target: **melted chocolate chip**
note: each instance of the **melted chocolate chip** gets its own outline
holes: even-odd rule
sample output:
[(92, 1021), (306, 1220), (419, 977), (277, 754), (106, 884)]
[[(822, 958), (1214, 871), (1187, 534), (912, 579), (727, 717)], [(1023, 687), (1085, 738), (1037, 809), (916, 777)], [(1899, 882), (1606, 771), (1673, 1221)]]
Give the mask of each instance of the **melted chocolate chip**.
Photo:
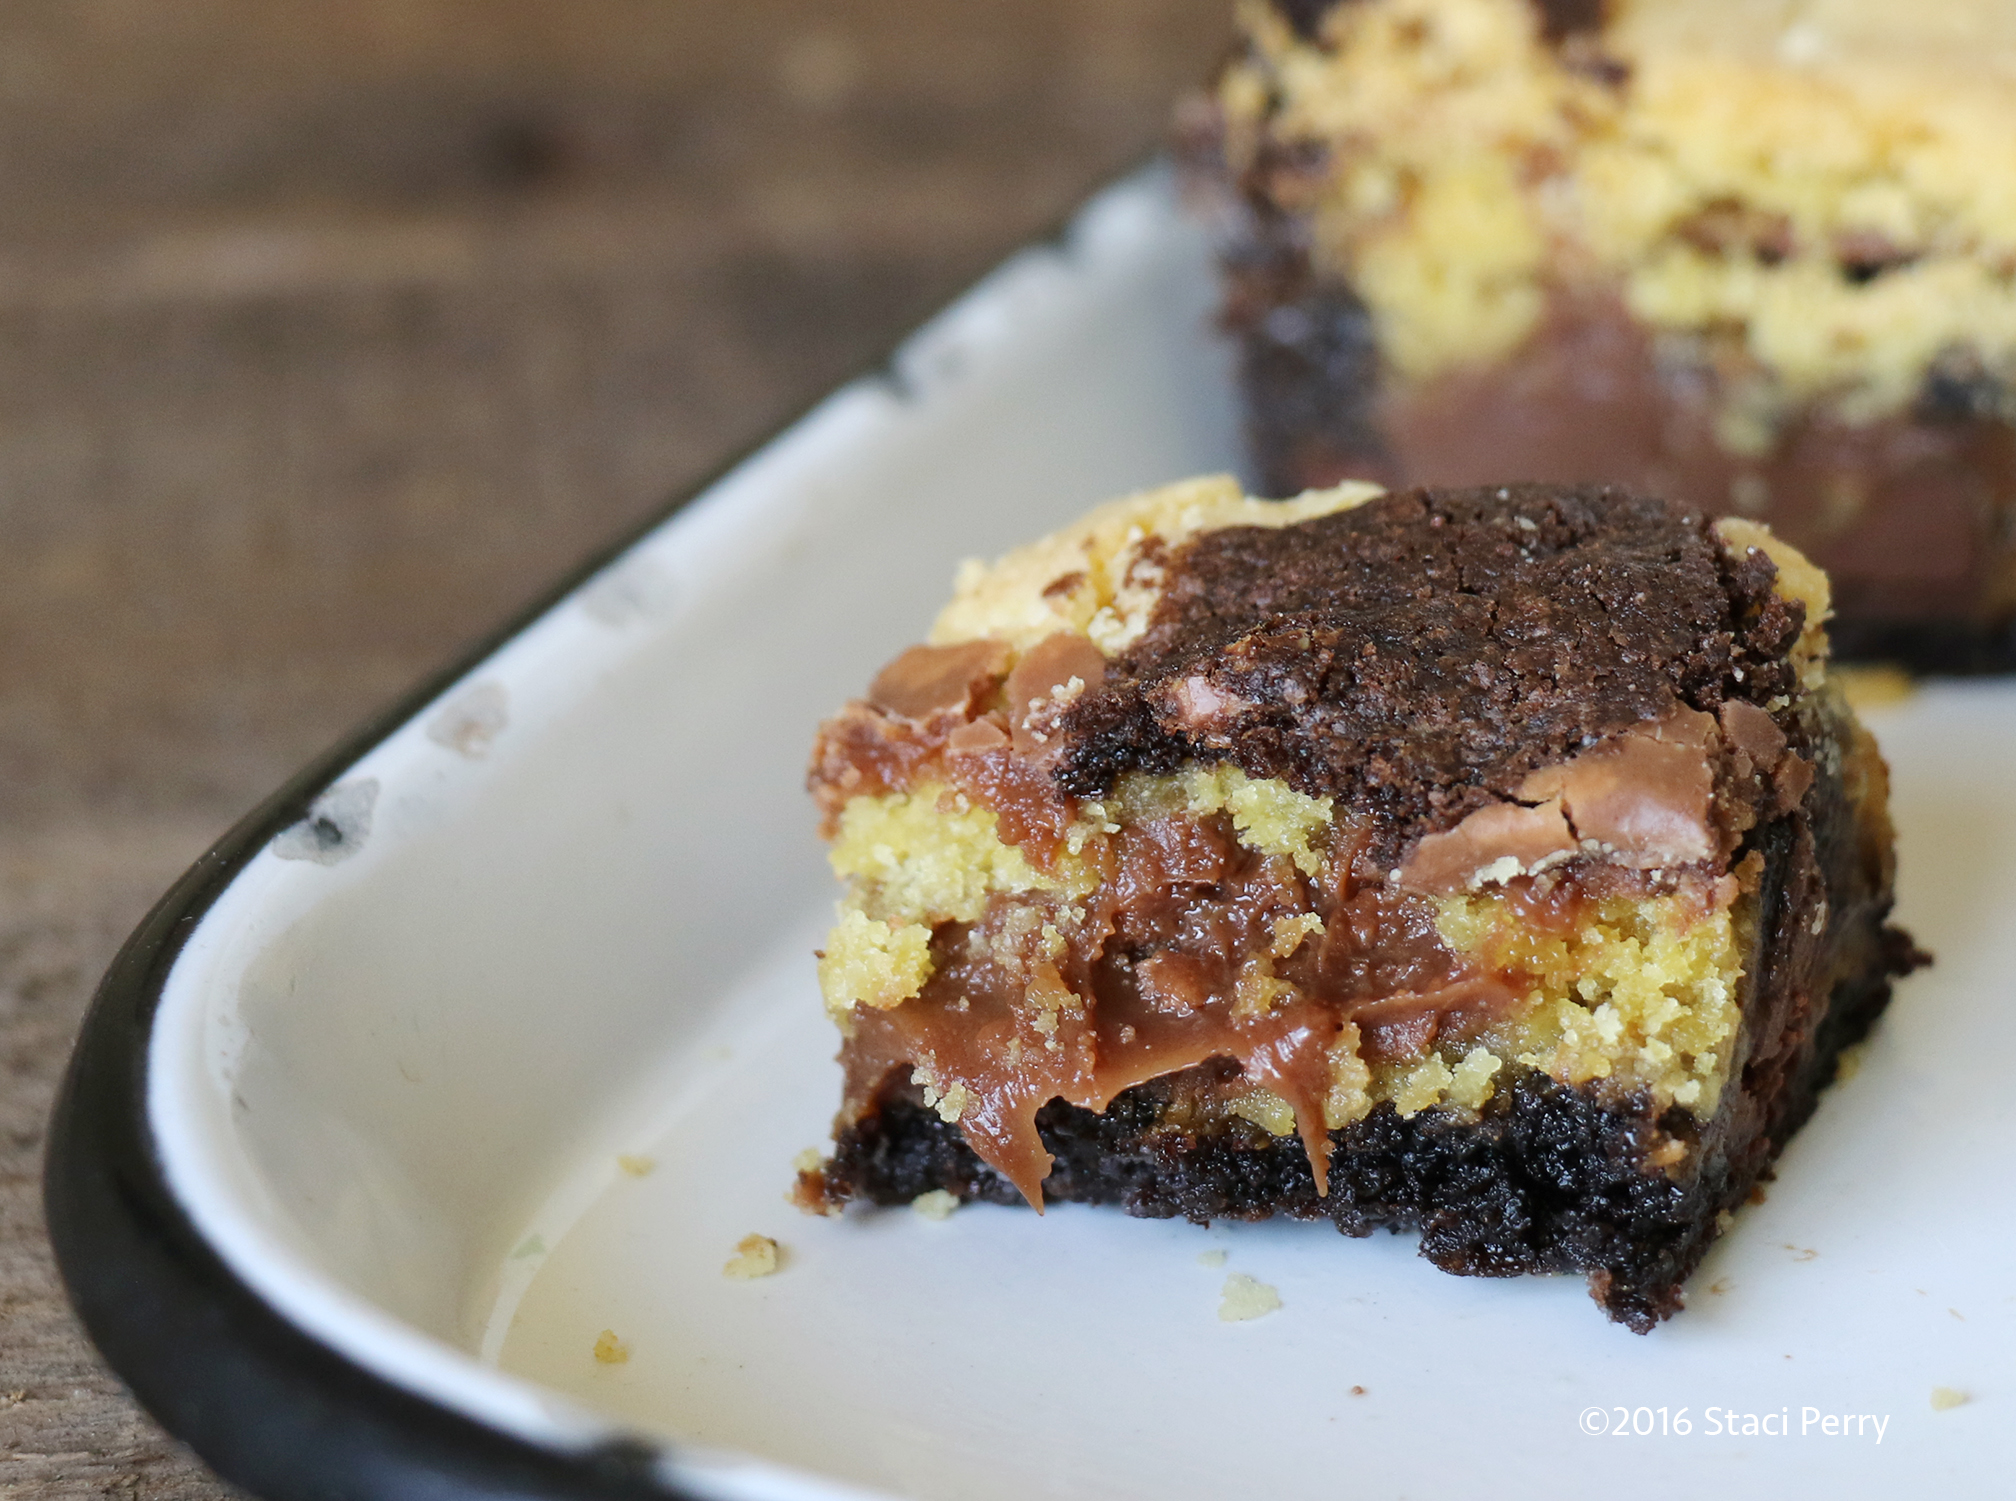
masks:
[(950, 646), (919, 645), (908, 649), (880, 671), (869, 688), (868, 701), (877, 707), (906, 718), (922, 720), (940, 712), (967, 713), (977, 695), (1007, 672), (1011, 653), (1003, 643), (979, 639)]

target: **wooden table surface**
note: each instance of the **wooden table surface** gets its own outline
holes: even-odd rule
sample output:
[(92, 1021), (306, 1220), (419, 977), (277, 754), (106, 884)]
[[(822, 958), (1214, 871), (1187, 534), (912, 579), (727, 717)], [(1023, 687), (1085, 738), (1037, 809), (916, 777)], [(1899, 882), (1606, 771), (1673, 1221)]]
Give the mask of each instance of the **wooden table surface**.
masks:
[(208, 1498), (233, 1494), (142, 1416), (84, 1343), (61, 1298), (40, 1221), (43, 1125), (76, 1022), (117, 944), (180, 869), (295, 766), (587, 552), (875, 356), (997, 258), (1155, 145), (1178, 94), (1205, 76), (1227, 43), (1226, 0), (229, 0), (17, 0), (0, 10), (0, 1497)]

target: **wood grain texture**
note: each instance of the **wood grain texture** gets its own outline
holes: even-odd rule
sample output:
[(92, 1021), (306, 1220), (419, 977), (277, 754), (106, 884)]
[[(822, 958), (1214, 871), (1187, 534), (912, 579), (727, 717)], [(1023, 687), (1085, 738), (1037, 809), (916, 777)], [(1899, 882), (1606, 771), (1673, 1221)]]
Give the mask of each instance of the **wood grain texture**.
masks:
[(207, 841), (313, 752), (585, 554), (891, 345), (906, 328), (1160, 139), (1172, 99), (1207, 73), (1230, 33), (1221, 0), (229, 0), (21, 0), (0, 10), (0, 565), (0, 1497), (113, 1496), (189, 1501), (231, 1493), (141, 1416), (77, 1334), (56, 1284), (39, 1216), (42, 1127), (77, 1018), (118, 941)]

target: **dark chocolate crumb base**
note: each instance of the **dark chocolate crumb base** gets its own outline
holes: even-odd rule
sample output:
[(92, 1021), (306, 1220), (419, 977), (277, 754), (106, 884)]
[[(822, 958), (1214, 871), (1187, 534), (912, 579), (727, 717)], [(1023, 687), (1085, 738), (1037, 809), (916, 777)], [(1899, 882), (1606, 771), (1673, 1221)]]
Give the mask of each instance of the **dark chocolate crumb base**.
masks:
[[(1102, 1115), (1054, 1101), (1039, 1117), (1039, 1128), (1057, 1163), (1044, 1188), (1049, 1200), (1118, 1205), (1132, 1216), (1191, 1220), (1328, 1219), (1345, 1235), (1364, 1237), (1377, 1228), (1420, 1232), (1420, 1254), (1441, 1269), (1459, 1275), (1509, 1277), (1530, 1273), (1584, 1272), (1609, 1316), (1643, 1333), (1680, 1306), (1679, 1287), (1714, 1235), (1715, 1211), (1749, 1192), (1717, 1172), (1678, 1182), (1638, 1164), (1657, 1129), (1697, 1141), (1699, 1124), (1679, 1109), (1655, 1121), (1641, 1105), (1606, 1106), (1592, 1094), (1529, 1071), (1499, 1090), (1476, 1121), (1463, 1121), (1436, 1107), (1403, 1120), (1388, 1102), (1353, 1126), (1333, 1132), (1329, 1195), (1319, 1200), (1301, 1141), (1231, 1121), (1208, 1133), (1162, 1126), (1169, 1091), (1189, 1081), (1158, 1080), (1125, 1092)], [(827, 1198), (896, 1205), (937, 1187), (968, 1201), (1019, 1203), (1015, 1188), (973, 1156), (956, 1127), (944, 1124), (898, 1077), (873, 1112), (840, 1135), (833, 1161), (823, 1169)]]
[[(1056, 1163), (1044, 1187), (1048, 1200), (1117, 1205), (1133, 1216), (1192, 1220), (1329, 1219), (1347, 1236), (1419, 1230), (1421, 1255), (1448, 1273), (1496, 1277), (1581, 1271), (1608, 1317), (1642, 1334), (1683, 1306), (1682, 1285), (1719, 1233), (1718, 1214), (1742, 1204), (1833, 1077), (1840, 1050), (1863, 1037), (1890, 997), (1885, 975), (1838, 996), (1809, 1056), (1766, 1110), (1771, 1128), (1733, 1154), (1711, 1150), (1693, 1175), (1675, 1178), (1641, 1165), (1647, 1146), (1659, 1135), (1700, 1142), (1700, 1124), (1677, 1106), (1656, 1117), (1642, 1100), (1613, 1103), (1530, 1070), (1513, 1077), (1472, 1121), (1432, 1108), (1404, 1121), (1388, 1102), (1351, 1127), (1333, 1132), (1329, 1196), (1318, 1198), (1302, 1144), (1232, 1118), (1202, 1132), (1164, 1123), (1189, 1115), (1182, 1098), (1213, 1080), (1214, 1065), (1131, 1088), (1099, 1114), (1055, 1100), (1038, 1115), (1039, 1130)], [(1022, 1203), (1015, 1187), (971, 1152), (957, 1126), (944, 1122), (897, 1069), (866, 1114), (839, 1133), (833, 1158), (801, 1185), (801, 1197), (833, 1207), (851, 1201), (900, 1206), (931, 1190), (946, 1190), (965, 1202)]]

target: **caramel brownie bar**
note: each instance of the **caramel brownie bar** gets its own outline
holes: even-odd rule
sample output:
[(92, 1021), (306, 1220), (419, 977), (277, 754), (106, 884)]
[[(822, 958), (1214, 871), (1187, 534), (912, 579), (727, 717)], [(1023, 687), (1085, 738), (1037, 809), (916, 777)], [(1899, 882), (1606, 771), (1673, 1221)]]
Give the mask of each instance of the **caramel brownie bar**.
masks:
[(832, 1157), (798, 1183), (807, 1207), (903, 1202), (937, 1189), (965, 1199), (1102, 1201), (1144, 1216), (1331, 1219), (1346, 1234), (1418, 1227), (1423, 1254), (1448, 1271), (1482, 1276), (1579, 1269), (1609, 1315), (1642, 1332), (1679, 1306), (1681, 1282), (1814, 1104), (1841, 1048), (1866, 1031), (1913, 952), (1894, 928), (1885, 766), (1827, 677), (1826, 578), (1766, 530), (1610, 490), (1532, 486), (1394, 493), (1354, 484), (1280, 503), (1246, 499), (1231, 479), (1203, 479), (1116, 503), (993, 565), (967, 564), (927, 643), (903, 652), (819, 734), (809, 776), (847, 895), (818, 965), (846, 1076)]
[(1768, 523), (1831, 574), (1837, 650), (1949, 671), (2016, 668), (2016, 90), (2016, 8), (2001, 0), (1809, 0), (1787, 5), (1718, 0), (1245, 0), (1243, 52), (1226, 71), (1193, 141), (1229, 207), (1229, 319), (1242, 336), (1251, 432), (1265, 482), (1281, 495), (1359, 475), (1394, 483), (1469, 484), (1516, 478), (1617, 483)]

